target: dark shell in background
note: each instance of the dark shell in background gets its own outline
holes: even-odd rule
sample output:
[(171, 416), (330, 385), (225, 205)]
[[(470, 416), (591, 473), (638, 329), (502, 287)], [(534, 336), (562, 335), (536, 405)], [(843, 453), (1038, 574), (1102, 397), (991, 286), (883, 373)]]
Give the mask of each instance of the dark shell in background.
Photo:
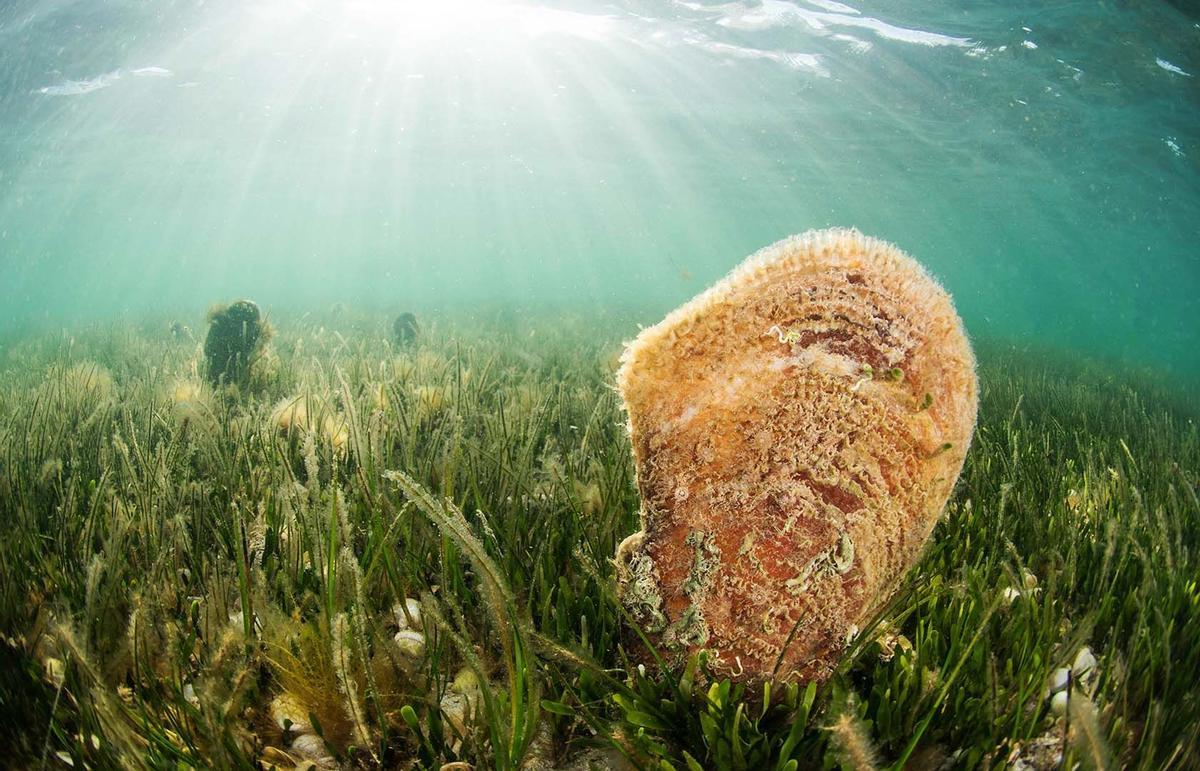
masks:
[(204, 345), (204, 354), (207, 365), (207, 377), (214, 386), (244, 383), (249, 375), (250, 367), (265, 341), (264, 325), (259, 307), (254, 302), (247, 300), (238, 300), (209, 314), (209, 326)]
[(401, 346), (410, 346), (416, 342), (420, 329), (419, 324), (414, 314), (410, 312), (405, 312), (397, 316), (393, 323), (393, 336), (396, 343)]

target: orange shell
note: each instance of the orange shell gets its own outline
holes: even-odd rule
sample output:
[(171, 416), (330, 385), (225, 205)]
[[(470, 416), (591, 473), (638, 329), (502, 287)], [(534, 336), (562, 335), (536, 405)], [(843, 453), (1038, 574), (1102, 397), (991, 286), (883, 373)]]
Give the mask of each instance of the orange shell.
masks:
[(637, 336), (624, 353), (617, 381), (628, 414), (642, 508), (642, 528), (618, 549), (619, 589), (623, 601), (672, 664), (703, 647), (717, 673), (748, 681), (825, 678), (832, 671), (849, 637), (881, 606), (919, 556), (960, 473), (976, 420), (977, 390), (974, 356), (949, 296), (920, 265), (895, 247), (852, 230), (832, 229), (793, 236), (751, 256), (727, 277)]

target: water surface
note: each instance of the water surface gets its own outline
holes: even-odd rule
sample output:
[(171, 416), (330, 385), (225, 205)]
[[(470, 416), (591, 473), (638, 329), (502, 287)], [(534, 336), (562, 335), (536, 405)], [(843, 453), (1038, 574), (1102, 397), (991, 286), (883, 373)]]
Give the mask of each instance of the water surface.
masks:
[(0, 307), (10, 330), (156, 312), (196, 318), (209, 302), (246, 295), (277, 311), (346, 304), (433, 313), (482, 307), (627, 309), (646, 323), (703, 288), (754, 249), (806, 228), (845, 224), (893, 241), (928, 265), (954, 295), (971, 333), (1183, 373), (1200, 373), (1200, 248), (1200, 24), (1178, 6), (1164, 3), (1007, 3), (993, 8), (945, 2), (507, 2), (503, 0), (413, 3), (270, 0), (154, 3), (15, 0), (0, 12)]

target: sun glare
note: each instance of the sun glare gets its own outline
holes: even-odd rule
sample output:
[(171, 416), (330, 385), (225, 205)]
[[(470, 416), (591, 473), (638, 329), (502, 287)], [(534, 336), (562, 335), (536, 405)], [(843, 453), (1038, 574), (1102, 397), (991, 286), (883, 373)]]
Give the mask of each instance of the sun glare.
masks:
[(390, 2), (386, 0), (362, 0), (351, 7), (353, 15), (375, 24), (394, 25), (396, 32), (406, 38), (440, 38), (454, 36), (486, 36), (493, 39), (511, 41), (558, 33), (594, 39), (603, 38), (613, 24), (611, 17), (560, 10), (529, 3), (500, 0), (419, 0), (412, 2)]

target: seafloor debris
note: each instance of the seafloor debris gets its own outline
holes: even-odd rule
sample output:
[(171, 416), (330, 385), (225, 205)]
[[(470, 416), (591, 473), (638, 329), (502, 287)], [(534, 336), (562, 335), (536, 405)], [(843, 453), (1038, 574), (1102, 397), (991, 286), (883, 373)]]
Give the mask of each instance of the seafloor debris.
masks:
[(1031, 740), (1016, 743), (1007, 760), (1009, 767), (1015, 771), (1048, 771), (1061, 768), (1064, 754), (1064, 743), (1062, 731), (1053, 729), (1043, 735)]
[(210, 310), (208, 318), (208, 330), (204, 344), (204, 354), (207, 366), (207, 377), (214, 386), (230, 385), (241, 387), (248, 383), (252, 364), (262, 353), (271, 333), (256, 304), (247, 300), (238, 300), (226, 306), (215, 306)]
[(644, 529), (625, 540), (618, 552), (621, 598), (672, 663), (704, 648), (718, 673), (745, 680), (827, 677), (849, 637), (881, 605), (917, 558), (953, 488), (973, 433), (977, 404), (976, 362), (949, 296), (915, 261), (892, 246), (850, 230), (826, 230), (790, 238), (754, 254), (722, 281), (641, 333), (624, 354), (617, 381), (629, 415)]
[(451, 742), (456, 752), (461, 748), (461, 737), (467, 736), (481, 719), (483, 699), (483, 687), (474, 671), (467, 667), (463, 667), (456, 674), (448, 689), (442, 697), (439, 703), (440, 710), (456, 738)]
[(1066, 715), (1069, 709), (1070, 693), (1073, 685), (1086, 696), (1093, 693), (1099, 676), (1097, 661), (1089, 646), (1084, 646), (1077, 653), (1070, 667), (1060, 667), (1053, 672), (1047, 692), (1052, 713), (1057, 716)]

